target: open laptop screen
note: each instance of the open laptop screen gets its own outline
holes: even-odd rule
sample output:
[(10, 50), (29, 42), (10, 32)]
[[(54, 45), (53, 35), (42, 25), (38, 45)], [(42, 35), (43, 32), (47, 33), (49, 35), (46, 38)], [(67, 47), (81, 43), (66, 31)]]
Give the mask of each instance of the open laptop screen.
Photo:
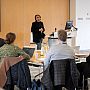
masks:
[(36, 48), (28, 48), (24, 47), (23, 49), (25, 53), (26, 52), (29, 56), (30, 54), (30, 57), (32, 57), (34, 53), (35, 49)]

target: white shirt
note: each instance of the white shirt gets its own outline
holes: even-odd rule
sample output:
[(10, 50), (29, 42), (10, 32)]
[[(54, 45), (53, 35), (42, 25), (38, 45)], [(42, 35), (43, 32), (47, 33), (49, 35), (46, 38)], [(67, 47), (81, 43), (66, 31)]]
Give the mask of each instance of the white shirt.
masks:
[(60, 44), (59, 42), (59, 44), (52, 46), (47, 53), (46, 58), (44, 62), (45, 68), (47, 68), (48, 64), (53, 60), (67, 59), (74, 59), (75, 54), (73, 49), (69, 46), (66, 44)]

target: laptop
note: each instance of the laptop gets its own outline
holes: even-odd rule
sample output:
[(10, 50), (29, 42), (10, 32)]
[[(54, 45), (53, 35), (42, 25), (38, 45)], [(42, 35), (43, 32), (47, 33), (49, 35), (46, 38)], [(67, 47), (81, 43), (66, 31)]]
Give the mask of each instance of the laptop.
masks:
[(34, 55), (35, 48), (30, 48), (24, 47), (23, 49), (25, 53), (27, 53), (32, 59), (33, 53)]

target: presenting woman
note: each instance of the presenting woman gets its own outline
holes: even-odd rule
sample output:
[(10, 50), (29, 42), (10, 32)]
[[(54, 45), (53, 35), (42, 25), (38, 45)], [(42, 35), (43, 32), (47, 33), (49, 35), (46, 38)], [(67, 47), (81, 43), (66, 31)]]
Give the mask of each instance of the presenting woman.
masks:
[(34, 41), (37, 45), (37, 49), (40, 50), (41, 49), (41, 45), (42, 41), (45, 36), (44, 32), (45, 30), (43, 23), (42, 21), (41, 23), (41, 16), (39, 15), (35, 15), (35, 22), (33, 22), (31, 27), (31, 31), (33, 34), (33, 43)]

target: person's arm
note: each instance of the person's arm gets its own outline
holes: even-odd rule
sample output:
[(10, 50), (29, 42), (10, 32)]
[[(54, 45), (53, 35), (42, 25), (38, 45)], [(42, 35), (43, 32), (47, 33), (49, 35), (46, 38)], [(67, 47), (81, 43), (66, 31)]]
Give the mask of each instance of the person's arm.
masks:
[(43, 31), (42, 32), (46, 31), (45, 30), (43, 22), (40, 23), (42, 23), (42, 27)]
[(40, 32), (39, 31), (39, 29), (36, 22), (33, 22), (31, 28), (31, 32), (36, 33)]
[(30, 56), (27, 54), (20, 48), (16, 46), (15, 47), (16, 53), (18, 53), (18, 56), (23, 56), (25, 58), (23, 59), (30, 60)]
[(34, 23), (32, 23), (31, 30), (31, 32), (34, 32)]
[(37, 23), (35, 22), (33, 22), (31, 28), (31, 32), (36, 33), (38, 32), (37, 25), (36, 27)]
[(52, 49), (49, 49), (48, 53), (47, 51), (46, 57), (44, 61), (45, 70), (47, 68), (50, 63), (51, 58), (52, 54)]

